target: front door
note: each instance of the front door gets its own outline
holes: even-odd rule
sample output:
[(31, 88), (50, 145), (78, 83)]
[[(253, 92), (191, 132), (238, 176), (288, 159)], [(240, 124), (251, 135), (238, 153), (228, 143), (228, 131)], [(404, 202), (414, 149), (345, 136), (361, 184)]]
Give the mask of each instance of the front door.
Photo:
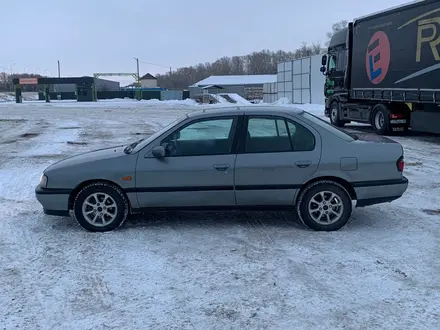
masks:
[(151, 207), (197, 207), (230, 206), (235, 205), (234, 184), (234, 165), (236, 157), (236, 152), (233, 148), (235, 132), (238, 120), (238, 116), (227, 116), (193, 121), (171, 133), (161, 141), (160, 145), (166, 145), (167, 153), (165, 158), (159, 159), (149, 155), (139, 154), (136, 171), (136, 188), (140, 208)]
[(281, 117), (271, 116), (249, 115), (245, 121), (244, 129), (248, 131), (245, 142), (240, 148), (235, 165), (235, 184), (237, 205), (241, 206), (252, 205), (269, 206), (292, 205), (295, 196), (303, 183), (309, 179), (318, 168), (321, 151), (320, 136), (304, 126), (292, 120)]

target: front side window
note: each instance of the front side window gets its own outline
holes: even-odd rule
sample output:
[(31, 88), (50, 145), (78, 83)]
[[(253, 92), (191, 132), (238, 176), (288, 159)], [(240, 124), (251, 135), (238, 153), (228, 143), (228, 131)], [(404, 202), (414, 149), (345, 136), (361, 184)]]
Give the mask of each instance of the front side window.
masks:
[(228, 154), (231, 152), (236, 123), (236, 118), (219, 118), (215, 119), (198, 120), (186, 126), (179, 130), (174, 132), (164, 139), (161, 144), (164, 145), (167, 151), (167, 156), (198, 156), (211, 155)]
[(281, 118), (276, 118), (272, 117), (266, 118), (254, 118), (250, 117), (248, 121), (248, 127), (244, 153), (265, 153), (297, 151), (309, 151), (314, 150), (315, 144), (315, 139), (313, 134), (303, 126), (295, 122)]
[(334, 71), (336, 68), (336, 57), (337, 56), (334, 55), (330, 56), (328, 64), (328, 71)]

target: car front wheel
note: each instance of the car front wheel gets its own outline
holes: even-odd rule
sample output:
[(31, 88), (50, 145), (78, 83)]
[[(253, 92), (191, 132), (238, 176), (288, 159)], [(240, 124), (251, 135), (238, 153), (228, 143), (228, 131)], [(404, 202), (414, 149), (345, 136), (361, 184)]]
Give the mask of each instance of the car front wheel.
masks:
[(82, 228), (92, 232), (102, 232), (111, 231), (118, 228), (123, 225), (128, 216), (129, 206), (128, 200), (124, 193), (117, 186), (103, 182), (96, 182), (88, 185), (81, 190), (76, 196), (73, 207), (73, 213), (75, 218)]
[(335, 182), (324, 180), (313, 183), (307, 187), (301, 194), (298, 200), (297, 206), (298, 216), (305, 226), (316, 231), (333, 231), (338, 230), (344, 226), (348, 221), (352, 212), (352, 203), (350, 195), (344, 187)]

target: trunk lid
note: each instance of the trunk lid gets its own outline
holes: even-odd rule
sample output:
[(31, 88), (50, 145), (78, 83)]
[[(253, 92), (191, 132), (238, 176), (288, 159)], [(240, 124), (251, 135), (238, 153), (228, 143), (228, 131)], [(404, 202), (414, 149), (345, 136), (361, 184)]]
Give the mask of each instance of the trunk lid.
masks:
[(387, 137), (369, 133), (349, 132), (350, 134), (351, 135), (356, 137), (356, 141), (362, 142), (381, 143), (398, 143), (398, 142)]

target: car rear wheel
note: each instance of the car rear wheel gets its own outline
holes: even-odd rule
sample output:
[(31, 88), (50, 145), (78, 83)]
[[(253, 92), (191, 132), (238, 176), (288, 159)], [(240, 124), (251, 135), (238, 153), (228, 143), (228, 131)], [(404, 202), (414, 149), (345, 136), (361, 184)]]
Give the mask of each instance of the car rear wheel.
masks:
[(127, 219), (129, 208), (128, 199), (118, 186), (103, 182), (96, 182), (88, 185), (81, 190), (76, 197), (73, 206), (73, 213), (75, 218), (81, 227), (92, 232), (102, 232), (111, 231), (122, 226)]
[(323, 180), (314, 183), (308, 186), (301, 194), (298, 200), (297, 206), (298, 216), (305, 226), (316, 231), (333, 231), (338, 230), (344, 226), (348, 221), (352, 212), (352, 203), (350, 195), (342, 185), (332, 181)]

